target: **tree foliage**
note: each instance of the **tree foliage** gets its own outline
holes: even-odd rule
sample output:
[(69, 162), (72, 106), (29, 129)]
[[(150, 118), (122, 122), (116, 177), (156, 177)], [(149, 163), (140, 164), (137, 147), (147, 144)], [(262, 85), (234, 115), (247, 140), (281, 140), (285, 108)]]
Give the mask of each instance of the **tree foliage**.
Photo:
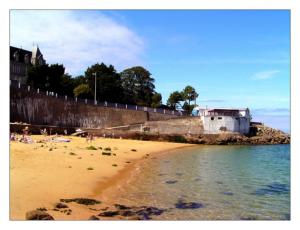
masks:
[(191, 102), (196, 100), (198, 96), (197, 92), (192, 86), (188, 85), (181, 91), (175, 91), (171, 93), (167, 101), (167, 106), (162, 104), (162, 95), (155, 91), (155, 81), (148, 70), (141, 66), (137, 66), (123, 70), (122, 72), (118, 73), (114, 67), (115, 66), (96, 63), (86, 69), (85, 74), (73, 78), (70, 74), (65, 74), (65, 70), (64, 66), (59, 64), (49, 65), (48, 64), (42, 65), (31, 66), (28, 71), (28, 77), (27, 84), (31, 85), (34, 88), (38, 88), (45, 91), (52, 91), (61, 95), (74, 96), (85, 99), (94, 99), (95, 85), (95, 78), (96, 80), (96, 98), (98, 102), (103, 101), (120, 103), (133, 104), (144, 106), (150, 106), (154, 108), (160, 108), (183, 109), (189, 112), (193, 109), (194, 105), (191, 105)]
[(91, 90), (88, 84), (81, 84), (79, 85), (75, 88), (74, 88), (73, 92), (76, 97), (83, 98), (87, 99), (88, 98), (90, 99), (92, 96)]
[[(198, 94), (194, 88), (192, 86), (188, 85), (180, 92), (179, 91), (175, 91), (171, 93), (167, 102), (167, 105), (171, 107), (173, 109), (182, 109), (188, 112), (189, 113), (191, 113), (193, 109), (194, 108), (196, 103), (194, 103), (194, 105), (191, 105), (191, 101), (195, 101), (198, 96)], [(181, 104), (183, 101), (183, 105)]]
[(162, 97), (160, 93), (154, 93), (152, 97), (152, 100), (151, 107), (156, 108), (160, 107), (162, 104)]
[(192, 86), (188, 85), (189, 86), (186, 86), (182, 92), (183, 98), (186, 101), (188, 101), (188, 105), (190, 106), (190, 102), (193, 101), (195, 101), (198, 96), (197, 92), (196, 91)]
[(181, 106), (180, 102), (183, 101), (183, 97), (182, 93), (178, 91), (175, 91), (171, 93), (168, 99), (167, 104), (167, 105), (171, 107), (169, 108), (176, 109)]
[(136, 66), (128, 69), (126, 69), (122, 72), (121, 73), (121, 79), (123, 90), (124, 95), (124, 99), (129, 102), (132, 103), (139, 105), (147, 106), (151, 106), (152, 100), (152, 98), (155, 92), (154, 78), (151, 77), (151, 73), (147, 70), (144, 68), (140, 66)]
[(95, 76), (96, 78), (96, 98), (98, 101), (121, 102), (122, 102), (123, 98), (123, 92), (120, 79), (120, 75), (116, 72), (115, 68), (111, 65), (107, 66), (103, 63), (99, 64), (98, 63), (86, 69), (85, 73), (85, 77), (89, 86), (92, 91), (93, 96), (95, 93)]

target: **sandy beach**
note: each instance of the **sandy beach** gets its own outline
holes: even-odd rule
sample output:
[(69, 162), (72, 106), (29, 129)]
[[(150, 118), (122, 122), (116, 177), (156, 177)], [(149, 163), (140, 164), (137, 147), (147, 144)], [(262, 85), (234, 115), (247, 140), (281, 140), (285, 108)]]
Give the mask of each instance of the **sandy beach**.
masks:
[[(194, 146), (189, 144), (128, 140), (120, 139), (113, 139), (97, 138), (90, 143), (85, 138), (75, 137), (65, 137), (71, 140), (70, 142), (57, 143), (53, 142), (37, 143), (27, 144), (14, 141), (10, 142), (10, 220), (24, 220), (26, 212), (40, 208), (46, 209), (49, 214), (56, 220), (87, 220), (90, 216), (95, 215), (103, 208), (109, 206), (109, 193), (112, 193), (117, 184), (126, 178), (138, 162), (147, 158), (151, 158), (157, 154), (183, 147)], [(68, 209), (56, 209), (55, 206), (61, 199), (72, 199), (75, 198), (89, 198), (101, 201), (101, 203), (92, 206), (79, 204), (75, 202), (67, 203)], [(31, 136), (34, 141), (42, 140), (44, 136)], [(91, 146), (95, 147), (96, 150), (87, 149)], [(112, 155), (102, 155), (103, 152), (109, 153)]]

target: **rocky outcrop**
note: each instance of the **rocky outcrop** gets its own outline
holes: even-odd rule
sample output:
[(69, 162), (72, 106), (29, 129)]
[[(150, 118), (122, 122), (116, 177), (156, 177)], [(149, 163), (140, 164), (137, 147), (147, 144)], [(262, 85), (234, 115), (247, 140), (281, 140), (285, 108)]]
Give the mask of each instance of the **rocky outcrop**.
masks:
[(256, 145), (279, 144), (290, 144), (290, 136), (282, 131), (265, 126), (261, 125), (251, 126), (251, 135), (247, 136), (239, 134), (232, 133), (212, 134), (205, 134), (196, 136), (189, 137), (185, 137), (188, 143), (202, 144), (215, 145), (244, 145), (242, 144), (249, 145)]

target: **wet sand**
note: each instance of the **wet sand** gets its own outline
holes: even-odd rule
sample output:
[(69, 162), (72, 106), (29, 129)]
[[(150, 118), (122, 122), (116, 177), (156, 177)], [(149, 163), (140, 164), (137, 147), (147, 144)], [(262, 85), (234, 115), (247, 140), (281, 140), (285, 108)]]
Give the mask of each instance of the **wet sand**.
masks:
[[(45, 208), (49, 214), (53, 216), (55, 220), (87, 220), (90, 216), (98, 214), (100, 210), (113, 203), (109, 198), (110, 194), (118, 192), (118, 186), (126, 186), (126, 178), (132, 173), (139, 161), (153, 157), (158, 154), (184, 147), (195, 146), (188, 144), (145, 141), (97, 138), (91, 143), (87, 143), (85, 138), (75, 137), (65, 137), (72, 140), (71, 142), (61, 143), (48, 142), (27, 144), (18, 142), (10, 142), (10, 220), (24, 220), (26, 212), (32, 210), (39, 208)], [(64, 209), (55, 209), (55, 204), (62, 199), (70, 199), (72, 198), (89, 198), (100, 200), (101, 204), (91, 205), (83, 205), (72, 202), (67, 204), (69, 212)], [(33, 140), (40, 140), (44, 138), (43, 136), (32, 136)], [(98, 150), (88, 150), (87, 147), (92, 145)], [(110, 157), (101, 153), (106, 152), (111, 153)], [(111, 151), (103, 150), (110, 147)]]

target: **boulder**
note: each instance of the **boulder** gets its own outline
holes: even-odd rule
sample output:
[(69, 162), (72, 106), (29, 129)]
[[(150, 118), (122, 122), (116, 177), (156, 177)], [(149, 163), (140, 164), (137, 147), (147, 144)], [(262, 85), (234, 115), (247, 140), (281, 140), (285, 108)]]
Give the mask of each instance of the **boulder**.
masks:
[(54, 219), (51, 215), (44, 211), (38, 210), (27, 211), (25, 218), (26, 216), (26, 220), (54, 220)]
[(60, 209), (64, 208), (68, 208), (69, 207), (65, 204), (60, 202), (58, 203), (56, 203), (55, 208)]

